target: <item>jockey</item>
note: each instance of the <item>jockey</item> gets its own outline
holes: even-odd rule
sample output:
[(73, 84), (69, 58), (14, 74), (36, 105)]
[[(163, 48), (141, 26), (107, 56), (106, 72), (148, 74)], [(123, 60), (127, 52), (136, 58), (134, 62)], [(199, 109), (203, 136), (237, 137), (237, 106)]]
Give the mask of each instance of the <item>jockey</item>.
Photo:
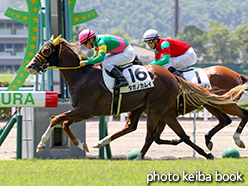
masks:
[[(135, 57), (135, 52), (132, 46), (124, 39), (116, 36), (106, 35), (97, 36), (93, 30), (87, 29), (83, 29), (79, 34), (78, 39), (80, 43), (80, 44), (84, 44), (86, 48), (90, 49), (94, 48), (94, 53), (93, 58), (83, 61), (80, 62), (80, 65), (83, 66), (91, 64), (94, 64), (102, 62), (103, 68), (105, 69), (114, 75), (116, 79), (115, 83), (114, 88), (119, 88), (124, 86), (128, 86), (128, 82), (121, 72), (116, 66), (124, 65), (133, 61)], [(105, 54), (110, 53), (109, 56)]]
[[(149, 64), (153, 64), (162, 66), (167, 69), (171, 72), (176, 75), (180, 72), (176, 71), (176, 70), (190, 66), (196, 63), (197, 59), (197, 58), (196, 54), (191, 46), (184, 42), (179, 40), (165, 38), (160, 38), (160, 34), (155, 30), (153, 29), (149, 29), (144, 33), (143, 38), (142, 40), (152, 49), (154, 49), (155, 55), (155, 60)], [(161, 58), (162, 53), (163, 54), (163, 58), (161, 60)]]

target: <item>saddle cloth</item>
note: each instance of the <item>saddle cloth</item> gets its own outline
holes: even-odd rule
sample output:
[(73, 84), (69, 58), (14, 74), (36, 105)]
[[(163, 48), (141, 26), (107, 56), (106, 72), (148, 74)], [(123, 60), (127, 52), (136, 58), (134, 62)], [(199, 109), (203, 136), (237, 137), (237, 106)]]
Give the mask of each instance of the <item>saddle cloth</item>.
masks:
[[(138, 65), (128, 65), (128, 66), (121, 69), (122, 73), (129, 83), (129, 85), (125, 87), (121, 87), (120, 89), (120, 93), (127, 93), (140, 90), (154, 87), (153, 81), (152, 80), (147, 70), (144, 66)], [(113, 89), (115, 81), (115, 78), (110, 76), (103, 67), (102, 69), (102, 73), (104, 82), (106, 86), (111, 93), (113, 93), (114, 90)]]
[(202, 87), (207, 89), (211, 89), (212, 88), (208, 77), (204, 70), (201, 68), (194, 68), (196, 69), (191, 69), (187, 71), (182, 71), (183, 76), (185, 79), (186, 80), (193, 83), (198, 85)]

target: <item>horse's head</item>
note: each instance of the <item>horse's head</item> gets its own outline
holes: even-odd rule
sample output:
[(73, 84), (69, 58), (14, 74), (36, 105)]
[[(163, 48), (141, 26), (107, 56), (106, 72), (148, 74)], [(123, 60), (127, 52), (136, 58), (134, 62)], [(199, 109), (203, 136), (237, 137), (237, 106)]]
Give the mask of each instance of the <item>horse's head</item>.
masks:
[(52, 36), (49, 41), (46, 42), (40, 49), (35, 56), (26, 67), (29, 73), (34, 74), (36, 74), (40, 72), (40, 71), (45, 72), (48, 66), (56, 66), (56, 65), (61, 53), (61, 47), (63, 47), (59, 44), (60, 38), (61, 40), (61, 35), (56, 38), (55, 40), (53, 36)]

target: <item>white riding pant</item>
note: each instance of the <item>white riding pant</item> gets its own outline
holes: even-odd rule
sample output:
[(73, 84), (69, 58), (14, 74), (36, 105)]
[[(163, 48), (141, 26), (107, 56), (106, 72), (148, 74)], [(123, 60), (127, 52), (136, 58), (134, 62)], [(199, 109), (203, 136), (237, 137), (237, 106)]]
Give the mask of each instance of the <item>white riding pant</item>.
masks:
[(176, 69), (180, 69), (188, 67), (195, 64), (197, 60), (197, 56), (195, 52), (191, 46), (185, 53), (179, 56), (171, 58), (169, 62), (170, 63), (168, 63), (162, 66), (167, 69), (171, 66), (175, 68)]
[(135, 52), (132, 46), (130, 45), (126, 47), (126, 48), (122, 53), (114, 54), (107, 55), (102, 63), (103, 67), (110, 72), (114, 67), (114, 65), (119, 66), (124, 65), (133, 61), (135, 57)]

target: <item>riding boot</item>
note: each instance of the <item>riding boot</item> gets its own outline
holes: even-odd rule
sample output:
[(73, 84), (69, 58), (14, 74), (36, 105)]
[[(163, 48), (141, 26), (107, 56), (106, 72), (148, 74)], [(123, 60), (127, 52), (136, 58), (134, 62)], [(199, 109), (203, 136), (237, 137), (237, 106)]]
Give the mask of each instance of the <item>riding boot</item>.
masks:
[(180, 72), (173, 67), (172, 66), (168, 68), (169, 71), (175, 75), (180, 77), (184, 79), (184, 78)]
[(124, 86), (128, 86), (129, 83), (128, 82), (124, 76), (123, 75), (121, 71), (116, 67), (114, 67), (111, 71), (111, 72), (115, 77), (115, 82), (114, 89), (117, 88), (123, 87)]

